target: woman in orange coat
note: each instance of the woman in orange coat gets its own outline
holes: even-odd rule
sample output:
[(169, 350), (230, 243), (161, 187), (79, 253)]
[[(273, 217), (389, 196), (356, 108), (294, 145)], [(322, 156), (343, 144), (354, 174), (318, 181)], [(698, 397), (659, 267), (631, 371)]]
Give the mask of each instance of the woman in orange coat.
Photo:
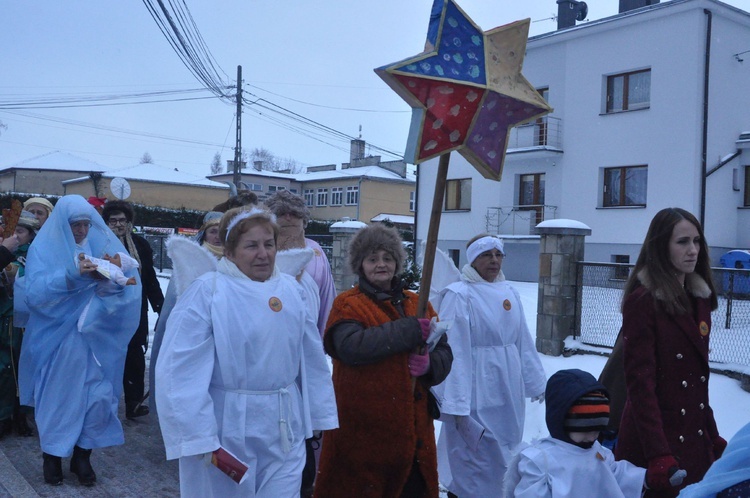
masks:
[[(651, 223), (638, 259), (625, 288), (622, 310), (623, 318), (622, 330), (627, 401), (623, 412), (615, 454), (618, 459), (625, 459), (648, 470), (646, 498), (676, 497), (680, 489), (688, 484), (700, 481), (714, 460), (720, 457), (727, 443), (719, 435), (708, 397), (709, 375), (708, 351), (711, 326), (711, 311), (717, 307), (717, 299), (712, 281), (707, 246), (700, 224), (692, 214), (680, 208), (668, 208), (657, 213)], [(681, 469), (687, 472), (683, 481), (677, 472)]]
[(403, 289), (399, 275), (404, 265), (405, 254), (397, 230), (380, 225), (373, 225), (361, 230), (350, 243), (350, 268), (361, 276), (358, 285), (338, 296), (334, 302), (324, 337), (324, 346), (333, 359), (333, 381), (337, 400), (340, 428), (324, 432), (318, 479), (315, 483), (315, 496), (320, 498), (353, 497), (397, 498), (402, 497), (438, 497), (436, 449), (429, 387), (442, 382), (450, 370), (452, 353), (445, 337), (441, 338), (431, 352), (426, 348), (421, 352), (429, 333), (429, 318), (436, 315), (430, 305), (428, 318), (416, 318), (418, 294)]

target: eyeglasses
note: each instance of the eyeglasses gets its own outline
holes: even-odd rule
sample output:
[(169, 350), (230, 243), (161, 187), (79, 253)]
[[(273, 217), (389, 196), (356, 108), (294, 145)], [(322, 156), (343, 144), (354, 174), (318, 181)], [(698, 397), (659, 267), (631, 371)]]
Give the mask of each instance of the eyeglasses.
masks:
[(110, 218), (107, 222), (109, 226), (114, 226), (121, 225), (125, 226), (127, 223), (127, 218), (119, 219)]

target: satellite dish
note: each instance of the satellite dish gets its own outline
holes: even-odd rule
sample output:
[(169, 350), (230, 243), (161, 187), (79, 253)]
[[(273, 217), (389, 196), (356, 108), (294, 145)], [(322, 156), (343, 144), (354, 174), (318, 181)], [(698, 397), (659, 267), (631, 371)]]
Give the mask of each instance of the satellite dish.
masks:
[(578, 21), (582, 21), (586, 19), (588, 12), (588, 8), (586, 3), (584, 2), (580, 2), (578, 6), (578, 11), (576, 16), (576, 20)]
[(131, 188), (127, 180), (120, 177), (116, 177), (111, 180), (110, 185), (110, 190), (114, 196), (118, 199), (122, 200), (126, 199), (130, 196), (131, 192)]

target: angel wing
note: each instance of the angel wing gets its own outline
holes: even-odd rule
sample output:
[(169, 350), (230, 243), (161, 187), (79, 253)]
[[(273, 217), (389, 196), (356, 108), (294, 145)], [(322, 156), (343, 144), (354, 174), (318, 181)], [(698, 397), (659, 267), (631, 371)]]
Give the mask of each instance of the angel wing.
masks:
[(441, 292), (452, 283), (460, 281), (461, 277), (461, 273), (455, 265), (452, 259), (441, 249), (437, 249), (434, 262), (429, 301), (435, 310), (439, 310), (441, 299)]
[(206, 249), (200, 246), (196, 241), (181, 235), (171, 235), (166, 242), (167, 252), (173, 263), (172, 279), (174, 283), (177, 293), (177, 298), (197, 278), (205, 273), (216, 270), (218, 262), (216, 258)]
[(314, 250), (310, 248), (296, 248), (277, 252), (275, 264), (280, 272), (296, 277), (303, 271), (314, 255)]

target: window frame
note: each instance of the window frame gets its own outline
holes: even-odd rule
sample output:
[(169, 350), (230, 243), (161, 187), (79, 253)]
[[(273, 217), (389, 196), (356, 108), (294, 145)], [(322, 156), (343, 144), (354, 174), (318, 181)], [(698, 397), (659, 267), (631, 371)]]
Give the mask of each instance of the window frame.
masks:
[(315, 197), (315, 190), (313, 189), (304, 189), (303, 194), (303, 198), (306, 206), (311, 207), (314, 205)]
[[(328, 206), (328, 188), (317, 188), (316, 203), (316, 207), (323, 207)], [(323, 202), (321, 202), (321, 197), (322, 195)]]
[(339, 206), (343, 205), (343, 187), (331, 187), (330, 192), (330, 206)]
[[(544, 209), (546, 190), (546, 173), (527, 173), (519, 175), (518, 196), (518, 209), (522, 211), (535, 211), (535, 216), (536, 224), (541, 223), (544, 219)], [(525, 183), (532, 183), (532, 203), (524, 203), (524, 187)], [(532, 177), (531, 182), (525, 182), (524, 177)]]
[(359, 186), (346, 186), (346, 205), (350, 206), (353, 205), (358, 205), (359, 201)]
[(411, 212), (415, 212), (416, 210), (416, 191), (410, 191), (409, 206), (409, 211)]
[[(651, 96), (651, 68), (629, 71), (606, 76), (605, 85), (605, 114), (613, 114), (630, 111), (646, 109), (650, 108)], [(643, 74), (647, 72), (649, 76), (648, 89), (648, 99), (646, 102), (631, 104), (630, 80), (633, 75)], [(623, 78), (621, 91), (622, 107), (617, 109), (613, 108), (614, 102), (613, 94), (615, 94), (614, 83), (617, 78)]]
[[(647, 207), (648, 165), (630, 165), (626, 166), (609, 167), (603, 168), (602, 177), (602, 185), (601, 189), (602, 195), (602, 207), (607, 208), (634, 207)], [(645, 184), (643, 190), (643, 203), (627, 203), (629, 191), (633, 189), (628, 187), (627, 170), (644, 169), (646, 176)], [(607, 190), (611, 173), (618, 170), (620, 176), (619, 181), (619, 198), (618, 203), (610, 203), (611, 195)]]
[[(443, 205), (444, 212), (466, 212), (471, 211), (471, 192), (472, 188), (471, 184), (472, 178), (461, 178), (459, 179), (451, 179), (446, 181), (445, 195)], [(449, 198), (450, 184), (454, 183), (457, 184), (456, 192), (457, 198), (455, 203), (456, 207), (449, 207), (449, 202), (451, 199)], [(463, 203), (462, 194), (463, 186), (464, 182), (468, 183), (469, 192), (468, 201), (468, 207), (461, 207)]]
[(744, 201), (743, 205), (746, 207), (750, 207), (750, 165), (746, 165), (744, 168), (745, 177), (744, 180)]

